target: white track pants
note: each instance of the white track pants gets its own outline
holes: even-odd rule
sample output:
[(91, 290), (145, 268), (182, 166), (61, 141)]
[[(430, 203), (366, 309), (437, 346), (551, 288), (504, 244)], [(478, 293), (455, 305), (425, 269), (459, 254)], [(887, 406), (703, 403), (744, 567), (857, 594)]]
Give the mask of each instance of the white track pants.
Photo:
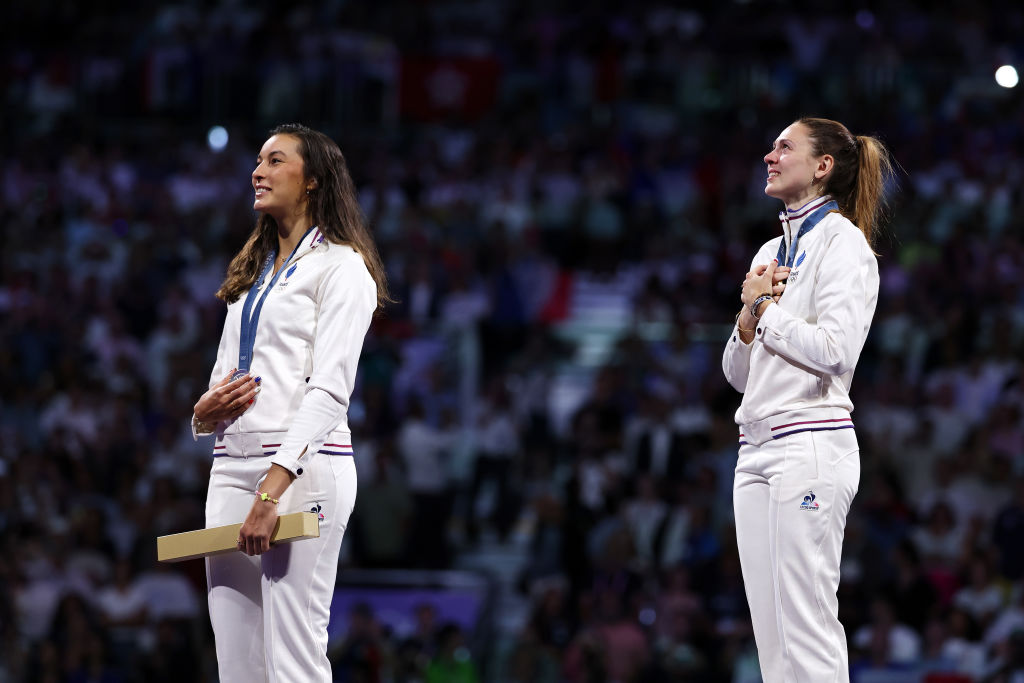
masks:
[[(238, 551), (206, 559), (209, 611), (215, 637), (221, 683), (318, 683), (331, 681), (331, 669), (326, 655), (328, 620), (342, 538), (356, 498), (356, 474), (352, 456), (313, 455), (302, 475), (296, 478), (280, 499), (279, 514), (318, 510), (323, 515), (319, 537), (281, 545), (253, 558)], [(207, 498), (206, 525), (210, 527), (242, 522), (250, 510), (260, 478), (269, 468), (269, 457), (222, 457), (214, 459)]]
[(849, 683), (849, 670), (845, 631), (837, 616), (840, 560), (847, 512), (858, 489), (860, 473), (859, 449), (853, 428), (833, 431), (810, 431), (793, 434), (758, 445), (741, 445), (734, 479), (734, 504), (738, 549), (762, 675), (765, 683)]

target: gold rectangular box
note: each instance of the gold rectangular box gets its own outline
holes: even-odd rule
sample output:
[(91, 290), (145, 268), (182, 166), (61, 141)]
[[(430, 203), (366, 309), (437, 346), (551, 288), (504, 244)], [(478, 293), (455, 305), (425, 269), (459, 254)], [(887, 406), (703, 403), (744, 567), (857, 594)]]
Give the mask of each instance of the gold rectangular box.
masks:
[[(238, 551), (237, 542), (242, 523), (227, 525), (157, 537), (158, 562), (174, 562)], [(291, 542), (307, 538), (319, 538), (319, 525), (317, 515), (312, 512), (298, 512), (280, 516), (278, 520), (271, 538), (271, 544)]]

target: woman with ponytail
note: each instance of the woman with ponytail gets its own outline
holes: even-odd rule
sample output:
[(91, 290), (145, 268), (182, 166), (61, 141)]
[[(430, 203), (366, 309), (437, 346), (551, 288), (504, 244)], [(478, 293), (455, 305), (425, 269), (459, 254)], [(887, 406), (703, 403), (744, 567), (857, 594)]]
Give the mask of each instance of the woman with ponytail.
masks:
[(767, 166), (765, 194), (783, 202), (782, 234), (761, 246), (741, 286), (741, 309), (723, 355), (723, 368), (729, 383), (744, 396), (735, 417), (739, 428), (739, 450), (734, 483), (734, 506), (738, 548), (763, 679), (768, 683), (849, 682), (846, 636), (838, 617), (837, 590), (845, 520), (860, 481), (859, 449), (851, 415), (850, 384), (875, 311), (879, 282), (877, 263), (871, 244), (881, 214), (883, 186), (892, 165), (885, 147), (876, 138), (852, 135), (843, 124), (826, 119), (802, 118), (784, 129), (764, 159)]
[[(331, 667), (326, 655), (328, 620), (342, 538), (355, 502), (356, 476), (347, 412), (364, 336), (377, 309), (389, 300), (383, 267), (356, 200), (355, 189), (340, 149), (328, 136), (296, 123), (274, 128), (258, 154), (251, 179), (258, 221), (248, 240), (229, 265), (226, 279), (216, 295), (227, 303), (227, 314), (209, 388), (194, 406), (193, 429), (196, 436), (213, 435), (212, 462), (206, 505), (207, 528), (242, 522), (235, 552), (206, 559), (209, 610), (215, 641), (221, 682), (284, 681), (332, 681)], [(320, 537), (271, 548), (270, 539), (280, 513), (313, 512), (319, 520)]]

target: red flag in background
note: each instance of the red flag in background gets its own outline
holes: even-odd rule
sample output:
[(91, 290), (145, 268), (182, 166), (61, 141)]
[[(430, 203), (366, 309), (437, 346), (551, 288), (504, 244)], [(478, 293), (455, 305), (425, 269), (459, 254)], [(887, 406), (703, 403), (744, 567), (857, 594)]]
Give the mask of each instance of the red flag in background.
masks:
[(404, 118), (420, 121), (440, 120), (454, 114), (466, 120), (478, 120), (496, 103), (501, 65), (492, 57), (407, 57), (402, 59), (401, 68), (400, 111)]

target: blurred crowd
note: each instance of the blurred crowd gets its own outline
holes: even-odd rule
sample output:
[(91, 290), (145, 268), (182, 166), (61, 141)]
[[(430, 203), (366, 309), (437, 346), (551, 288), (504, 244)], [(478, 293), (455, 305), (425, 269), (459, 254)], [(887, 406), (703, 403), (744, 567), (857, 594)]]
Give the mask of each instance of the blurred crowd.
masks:
[[(343, 146), (398, 301), (375, 321), (366, 340), (350, 415), (361, 485), (341, 567), (448, 569), (486, 543), (527, 548), (515, 587), (530, 616), (493, 646), (470, 651), (468, 634), (449, 623), (400, 639), (363, 605), (331, 648), (337, 681), (756, 681), (758, 672), (734, 539), (731, 498), (739, 396), (725, 383), (718, 362), (751, 257), (777, 230), (777, 205), (763, 196), (763, 156), (779, 130), (801, 114), (827, 116), (886, 141), (904, 170), (891, 183), (890, 219), (876, 246), (882, 280), (878, 311), (852, 387), (863, 474), (847, 527), (839, 602), (855, 681), (917, 681), (928, 671), (964, 681), (1010, 681), (1024, 669), (1024, 289), (1024, 197), (1024, 99), (994, 85), (991, 65), (1024, 60), (1024, 8), (1003, 1), (927, 12), (913, 3), (868, 3), (856, 13), (829, 1), (794, 10), (777, 3), (596, 3), (581, 11), (569, 2), (328, 2), (282, 8), (229, 1), (154, 7), (110, 0), (99, 10), (72, 3), (22, 3), (0, 49), (5, 144), (0, 213), (0, 681), (216, 681), (202, 563), (157, 564), (154, 536), (201, 527), (211, 444), (190, 436), (192, 405), (207, 386), (225, 306), (212, 295), (253, 224), (249, 175), (267, 127), (292, 118), (326, 130)], [(223, 150), (207, 146), (206, 129), (219, 122), (231, 135)], [(401, 74), (426, 73), (427, 92)]]

